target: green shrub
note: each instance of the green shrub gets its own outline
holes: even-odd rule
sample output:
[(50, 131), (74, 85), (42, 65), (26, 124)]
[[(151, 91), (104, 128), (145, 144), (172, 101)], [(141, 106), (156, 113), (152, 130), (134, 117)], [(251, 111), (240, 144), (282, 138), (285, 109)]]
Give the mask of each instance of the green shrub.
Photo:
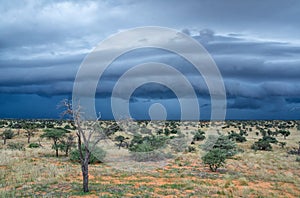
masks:
[(209, 165), (211, 171), (216, 172), (218, 168), (225, 165), (226, 156), (227, 154), (224, 149), (217, 148), (213, 148), (213, 149), (207, 152), (202, 158), (204, 164)]
[(251, 150), (252, 149), (256, 151), (259, 150), (270, 151), (272, 150), (272, 146), (271, 146), (270, 142), (262, 140), (263, 139), (259, 139), (257, 142), (253, 142), (255, 143), (251, 146)]
[(64, 129), (69, 130), (73, 129), (72, 128), (71, 126), (67, 124), (67, 125), (64, 126)]
[[(89, 162), (89, 164), (101, 163), (103, 162), (106, 155), (106, 152), (102, 149), (98, 147), (95, 147), (95, 149), (91, 154)], [(80, 162), (80, 154), (78, 149), (75, 149), (71, 151), (70, 156), (70, 160), (74, 162)], [(81, 148), (83, 153), (85, 152), (85, 149), (83, 144)]]
[(11, 129), (8, 129), (4, 130), (4, 132), (2, 134), (5, 139), (12, 139), (14, 137), (14, 133)]
[(24, 145), (23, 143), (17, 143), (19, 142), (15, 143), (11, 142), (12, 143), (8, 143), (8, 145), (7, 145), (9, 149), (14, 150), (25, 150)]
[(284, 148), (285, 147), (287, 143), (285, 142), (279, 142), (279, 146), (280, 144), (281, 148)]
[(278, 133), (282, 135), (282, 137), (283, 135), (285, 140), (286, 138), (286, 137), (290, 135), (290, 131), (286, 130), (279, 130)]
[(234, 141), (242, 143), (242, 142), (246, 142), (247, 141), (245, 137), (240, 133), (239, 134), (235, 132), (233, 132), (229, 134), (228, 137), (229, 139)]
[(276, 138), (269, 136), (265, 136), (261, 139), (264, 141), (268, 141), (270, 143), (274, 143), (274, 144), (278, 143), (278, 140)]
[(129, 150), (135, 152), (148, 152), (156, 150), (165, 146), (165, 143), (167, 138), (163, 136), (159, 135), (157, 136), (151, 135), (153, 136), (147, 136), (143, 137), (140, 135), (135, 135), (131, 142), (129, 146)]
[(192, 146), (188, 146), (187, 151), (190, 152), (195, 152), (196, 150), (196, 148)]
[(171, 135), (170, 134), (170, 132), (169, 128), (165, 128), (164, 130), (164, 134), (167, 136)]
[(204, 151), (209, 151), (213, 149), (219, 148), (219, 149), (223, 150), (227, 157), (229, 157), (235, 155), (238, 151), (237, 147), (235, 142), (229, 139), (228, 136), (221, 135), (217, 136), (210, 135), (206, 141), (201, 147)]
[(254, 151), (260, 150), (267, 151), (271, 151), (272, 149), (271, 143), (275, 143), (274, 144), (278, 143), (278, 140), (276, 138), (269, 136), (264, 136), (264, 137), (255, 142), (254, 143), (251, 147), (251, 149), (256, 150)]
[(201, 141), (205, 139), (205, 132), (204, 132), (200, 130), (198, 130), (195, 134), (193, 138), (193, 141)]
[(31, 148), (39, 148), (40, 146), (40, 144), (36, 143), (30, 143), (28, 147)]
[(300, 157), (296, 157), (296, 162), (300, 162)]

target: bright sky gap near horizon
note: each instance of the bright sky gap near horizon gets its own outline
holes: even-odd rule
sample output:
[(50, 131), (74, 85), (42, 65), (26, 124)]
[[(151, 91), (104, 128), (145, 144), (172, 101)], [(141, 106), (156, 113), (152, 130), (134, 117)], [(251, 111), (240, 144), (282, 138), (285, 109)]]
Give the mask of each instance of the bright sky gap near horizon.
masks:
[[(131, 28), (142, 26), (160, 26), (172, 28), (190, 35), (205, 47), (215, 61), (223, 77), (227, 96), (227, 119), (300, 119), (300, 0), (274, 0), (257, 1), (249, 0), (241, 1), (237, 0), (219, 1), (214, 0), (160, 1), (156, 0), (94, 1), (10, 1), (0, 0), (0, 118), (59, 118), (60, 110), (56, 108), (58, 103), (64, 98), (70, 98), (76, 73), (83, 59), (100, 42), (112, 34)], [(161, 50), (144, 48), (127, 53), (118, 58), (110, 67), (100, 81), (105, 86), (97, 90), (97, 110), (101, 112), (103, 119), (111, 119), (110, 98), (113, 82), (123, 73), (125, 68), (146, 62), (153, 61), (171, 65), (180, 70), (189, 80), (196, 90), (200, 105), (201, 119), (210, 119), (210, 98), (204, 81), (192, 78), (194, 71), (187, 61), (171, 53)], [(162, 103), (166, 108), (168, 114), (167, 119), (180, 119), (180, 107), (174, 93), (166, 87), (153, 83), (142, 86), (135, 91), (131, 98), (130, 106), (133, 117), (139, 119), (149, 119), (148, 110), (152, 103)]]

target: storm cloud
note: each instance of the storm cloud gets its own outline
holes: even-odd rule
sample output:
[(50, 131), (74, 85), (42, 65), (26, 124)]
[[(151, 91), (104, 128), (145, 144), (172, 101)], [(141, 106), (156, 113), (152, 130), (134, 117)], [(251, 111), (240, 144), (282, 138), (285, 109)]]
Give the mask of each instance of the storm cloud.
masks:
[[(28, 95), (28, 101), (44, 101), (51, 108), (57, 103), (58, 98), (68, 97), (72, 94), (73, 84), (78, 69), (85, 56), (92, 51), (99, 42), (111, 35), (126, 29), (141, 26), (161, 26), (173, 28), (190, 36), (203, 45), (215, 61), (222, 75), (226, 89), (228, 119), (299, 119), (300, 95), (300, 29), (298, 24), (300, 19), (300, 2), (291, 0), (287, 1), (242, 1), (231, 0), (226, 2), (212, 1), (133, 1), (109, 1), (0, 1), (0, 74), (0, 112), (2, 117), (14, 117), (14, 113), (6, 114), (18, 101), (18, 96), (24, 101)], [(199, 98), (200, 105), (204, 112), (210, 107), (210, 98), (207, 86), (203, 78), (188, 61), (173, 53), (156, 49), (149, 49), (145, 48), (124, 54), (112, 63), (100, 80), (97, 89), (98, 100), (109, 106), (109, 100), (113, 87), (122, 74), (132, 67), (136, 65), (148, 62), (158, 62), (167, 64), (172, 66), (185, 75), (190, 82)], [(164, 102), (176, 99), (176, 95), (167, 87), (156, 84), (146, 84), (136, 90), (131, 100), (135, 109), (142, 108), (156, 101)], [(150, 69), (142, 73), (132, 76), (128, 86), (140, 78), (146, 78), (152, 76), (160, 76), (174, 84), (179, 83), (171, 76)], [(54, 110), (49, 116), (57, 117)], [(110, 109), (102, 106), (104, 113)], [(24, 108), (28, 117), (30, 109)], [(20, 113), (16, 113), (16, 117), (23, 117)], [(179, 117), (176, 115), (170, 119)], [(42, 115), (34, 112), (37, 116)]]

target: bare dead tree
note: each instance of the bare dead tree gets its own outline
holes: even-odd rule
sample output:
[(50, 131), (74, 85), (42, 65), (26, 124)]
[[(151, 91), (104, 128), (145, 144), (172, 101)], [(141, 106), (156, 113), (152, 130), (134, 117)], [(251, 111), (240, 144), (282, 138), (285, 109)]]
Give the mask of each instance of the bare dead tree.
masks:
[(61, 102), (60, 106), (64, 107), (66, 111), (63, 111), (62, 116), (67, 116), (71, 117), (72, 121), (71, 123), (76, 130), (77, 142), (77, 146), (79, 153), (82, 174), (83, 180), (83, 192), (89, 192), (89, 186), (88, 188), (89, 180), (89, 164), (91, 153), (95, 150), (96, 146), (101, 140), (105, 140), (107, 138), (106, 134), (102, 128), (99, 123), (100, 116), (94, 121), (89, 120), (87, 121), (82, 118), (84, 113), (80, 105), (75, 108), (74, 109), (71, 100), (66, 99)]

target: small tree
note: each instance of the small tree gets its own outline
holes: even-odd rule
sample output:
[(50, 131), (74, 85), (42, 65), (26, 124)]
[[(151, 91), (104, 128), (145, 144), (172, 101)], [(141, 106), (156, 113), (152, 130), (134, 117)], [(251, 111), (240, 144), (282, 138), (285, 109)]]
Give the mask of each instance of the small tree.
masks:
[(115, 136), (115, 140), (119, 142), (119, 150), (120, 148), (121, 147), (123, 142), (124, 142), (125, 138), (124, 136), (120, 135), (116, 137)]
[(211, 170), (211, 171), (215, 172), (219, 167), (225, 165), (225, 160), (230, 157), (234, 155), (238, 152), (237, 149), (236, 143), (228, 138), (228, 136), (222, 135), (215, 136), (213, 135), (208, 136), (208, 137), (206, 141), (201, 147), (203, 150), (208, 151), (202, 158), (204, 164), (208, 164)]
[(214, 148), (208, 152), (202, 157), (203, 163), (209, 165), (211, 171), (216, 172), (218, 168), (224, 165), (225, 165), (226, 155), (226, 154), (223, 149), (218, 148)]
[(210, 135), (206, 141), (201, 147), (204, 151), (209, 151), (213, 149), (218, 148), (225, 151), (223, 152), (227, 154), (225, 155), (228, 157), (235, 155), (237, 152), (237, 148), (236, 143), (228, 138), (228, 136), (222, 135), (217, 136), (211, 135)]
[(53, 148), (56, 152), (56, 157), (58, 157), (58, 151), (60, 148), (59, 144), (63, 137), (65, 137), (66, 131), (67, 130), (52, 128), (54, 129), (46, 129), (44, 133), (44, 134), (41, 135), (41, 139), (42, 138), (52, 139), (53, 141), (52, 150)]
[(285, 147), (287, 143), (285, 142), (279, 142), (279, 146), (280, 144), (281, 148), (284, 148)]
[(6, 140), (8, 139), (12, 139), (14, 135), (14, 133), (11, 129), (7, 129), (3, 131), (5, 132), (2, 133), (2, 138), (4, 142), (4, 144), (6, 144)]
[(286, 139), (286, 137), (290, 135), (290, 131), (286, 130), (279, 130), (278, 133), (280, 133), (283, 137), (284, 135), (284, 139)]
[(59, 144), (58, 146), (62, 152), (63, 151), (64, 151), (66, 156), (70, 155), (69, 154), (69, 150), (70, 152), (71, 148), (75, 146), (74, 136), (71, 134), (69, 134), (65, 139), (61, 139)]
[(31, 136), (32, 138), (35, 134), (34, 135), (35, 126), (31, 125), (27, 125), (23, 128), (26, 130), (25, 135), (27, 137), (27, 141), (28, 145), (30, 142)]
[[(81, 108), (79, 104), (74, 108), (72, 103), (66, 99), (61, 102), (61, 106), (65, 108), (65, 110), (62, 114), (62, 116), (70, 116), (74, 122), (71, 122), (73, 126), (76, 130), (77, 142), (77, 148), (79, 153), (79, 157), (81, 165), (82, 176), (83, 180), (83, 192), (89, 192), (89, 186), (88, 188), (89, 180), (89, 164), (91, 155), (97, 148), (97, 144), (102, 140), (107, 139), (108, 135), (116, 128), (113, 126), (105, 130), (104, 130), (99, 121), (100, 116), (94, 121), (86, 121), (84, 118), (84, 113)], [(84, 147), (84, 149), (81, 148)]]

